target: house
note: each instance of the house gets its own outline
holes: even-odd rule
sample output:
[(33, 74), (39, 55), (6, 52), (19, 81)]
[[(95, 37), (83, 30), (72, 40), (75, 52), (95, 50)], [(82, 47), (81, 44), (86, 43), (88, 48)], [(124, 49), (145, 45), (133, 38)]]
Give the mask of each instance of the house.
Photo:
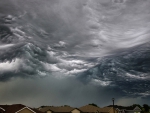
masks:
[(118, 112), (115, 108), (111, 107), (104, 107), (99, 109), (99, 113), (118, 113)]
[(78, 109), (82, 111), (80, 112), (87, 113), (99, 113), (99, 109), (101, 108), (91, 105), (88, 105), (81, 107)]
[(69, 106), (53, 107), (55, 106), (48, 106), (40, 108), (39, 109), (41, 112), (46, 113), (118, 113), (116, 109), (113, 109), (113, 107), (108, 107), (100, 108), (96, 106), (91, 105), (87, 105), (79, 108), (73, 108)]
[(131, 106), (127, 107), (121, 106), (115, 106), (115, 108), (118, 112), (119, 113), (141, 113), (142, 110), (137, 106)]
[(42, 112), (47, 113), (81, 113), (81, 111), (77, 108), (73, 108), (69, 106), (62, 106), (58, 107), (49, 106), (45, 107), (38, 109)]
[(43, 113), (35, 109), (33, 109), (24, 105), (20, 104), (16, 104), (12, 105), (0, 105), (0, 113)]
[(142, 110), (137, 106), (135, 107), (128, 107), (125, 109), (125, 113), (141, 113)]

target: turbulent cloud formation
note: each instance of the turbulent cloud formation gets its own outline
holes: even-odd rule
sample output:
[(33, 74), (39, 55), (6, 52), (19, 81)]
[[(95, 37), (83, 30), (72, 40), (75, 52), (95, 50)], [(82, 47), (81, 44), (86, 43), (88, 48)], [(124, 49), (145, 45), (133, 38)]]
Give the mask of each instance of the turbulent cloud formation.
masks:
[[(16, 89), (21, 91), (21, 87), (16, 85), (20, 84), (29, 90), (32, 85), (36, 87), (35, 92), (31, 92), (26, 98), (31, 98), (31, 95), (34, 95), (40, 92), (46, 92), (45, 96), (40, 95), (34, 98), (51, 97), (54, 98), (55, 93), (60, 101), (54, 102), (52, 104), (61, 104), (66, 102), (66, 104), (77, 105), (77, 101), (73, 99), (76, 98), (83, 101), (80, 105), (93, 101), (100, 104), (104, 97), (109, 100), (104, 104), (109, 104), (110, 95), (105, 95), (111, 93), (118, 99), (118, 104), (129, 98), (135, 100), (132, 98), (138, 98), (137, 102), (147, 102), (143, 99), (149, 99), (149, 91), (150, 87), (149, 83), (150, 79), (149, 75), (150, 71), (149, 68), (150, 64), (149, 59), (150, 58), (149, 49), (150, 38), (149, 37), (150, 13), (149, 9), (150, 3), (148, 0), (88, 0), (22, 0), (1, 0), (0, 5), (0, 71), (1, 91), (5, 94), (11, 91), (13, 96)], [(8, 94), (9, 99), (2, 101), (5, 103), (21, 102), (23, 100), (18, 98), (22, 94), (18, 90), (18, 96), (11, 100), (12, 96)], [(67, 95), (74, 100), (74, 103), (66, 98), (61, 99), (66, 93), (63, 94), (61, 87), (63, 84), (66, 92), (72, 91)], [(5, 84), (12, 84), (14, 88), (14, 91), (10, 89), (4, 91), (3, 87), (9, 87)], [(44, 103), (45, 98), (38, 104), (35, 104), (26, 100), (25, 104), (29, 104), (38, 105)], [(52, 86), (49, 90), (46, 88), (46, 84)], [(47, 97), (47, 95), (51, 93), (51, 88), (53, 96)], [(26, 81), (30, 83), (25, 86)], [(51, 102), (46, 101), (47, 104), (51, 104)], [(67, 84), (72, 84), (71, 86), (67, 86)], [(77, 88), (81, 86), (81, 90)], [(37, 88), (41, 86), (41, 90)], [(85, 96), (88, 92), (89, 95)], [(56, 83), (60, 83), (60, 86)], [(130, 102), (127, 101), (125, 104)], [(54, 79), (55, 83), (52, 81)], [(101, 94), (100, 99), (98, 99)], [(88, 100), (91, 96), (92, 98)], [(49, 100), (54, 101), (54, 99)]]
[(108, 87), (104, 88), (98, 86), (94, 86), (90, 83), (91, 84), (84, 84), (73, 77), (69, 78), (58, 79), (54, 77), (50, 76), (47, 77), (42, 79), (30, 79), (14, 78), (10, 80), (12, 81), (6, 82), (2, 82), (0, 83), (1, 87), (0, 88), (1, 92), (0, 97), (1, 101), (0, 104), (9, 104), (20, 103), (33, 107), (38, 107), (42, 105), (51, 105), (56, 106), (69, 105), (75, 107), (80, 107), (89, 103), (95, 103), (99, 106), (101, 107), (112, 104), (110, 94), (112, 94), (112, 96), (115, 96), (115, 103), (119, 105), (130, 105), (132, 99), (132, 103), (138, 103), (142, 104), (145, 102), (149, 102), (149, 100), (147, 100), (143, 101), (142, 99), (138, 98), (130, 98), (122, 97), (122, 96), (121, 92), (117, 92)]

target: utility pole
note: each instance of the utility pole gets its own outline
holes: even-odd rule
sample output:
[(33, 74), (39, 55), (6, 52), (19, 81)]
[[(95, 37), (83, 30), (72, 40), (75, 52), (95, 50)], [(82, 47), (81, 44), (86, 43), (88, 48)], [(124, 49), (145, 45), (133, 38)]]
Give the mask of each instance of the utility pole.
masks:
[(112, 98), (113, 104), (113, 113), (115, 113), (114, 104), (114, 100), (116, 99)]

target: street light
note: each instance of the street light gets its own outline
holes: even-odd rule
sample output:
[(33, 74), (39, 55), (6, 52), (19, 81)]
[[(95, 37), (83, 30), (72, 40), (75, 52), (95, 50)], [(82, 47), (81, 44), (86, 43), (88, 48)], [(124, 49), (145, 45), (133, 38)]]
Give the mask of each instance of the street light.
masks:
[(112, 98), (113, 104), (113, 112), (115, 113), (114, 106), (114, 100), (116, 99)]

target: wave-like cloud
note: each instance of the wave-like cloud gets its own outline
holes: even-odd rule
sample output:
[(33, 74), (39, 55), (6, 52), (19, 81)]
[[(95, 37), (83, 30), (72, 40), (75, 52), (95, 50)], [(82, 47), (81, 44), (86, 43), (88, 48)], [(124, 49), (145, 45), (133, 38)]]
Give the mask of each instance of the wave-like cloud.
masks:
[[(86, 84), (89, 83), (104, 87), (112, 88), (111, 86), (122, 92), (122, 91), (127, 95), (132, 95), (128, 93), (128, 88), (124, 86), (131, 82), (144, 84), (143, 81), (147, 79), (146, 86), (147, 87), (149, 79), (149, 70), (147, 67), (150, 65), (146, 61), (149, 54), (149, 46), (147, 46), (150, 40), (149, 35), (149, 25), (150, 13), (149, 9), (150, 3), (149, 1), (133, 0), (82, 0), (79, 1), (75, 0), (22, 0), (7, 0), (9, 1), (2, 0), (0, 6), (0, 74), (1, 81), (9, 80), (10, 78), (17, 77), (29, 78), (50, 76), (55, 74), (57, 78), (63, 77), (74, 76), (79, 80)], [(138, 96), (143, 93), (145, 94), (147, 90), (139, 91), (140, 87), (138, 87), (136, 91), (138, 91)], [(140, 83), (134, 81), (141, 79)], [(117, 79), (123, 81), (117, 83)], [(135, 87), (133, 83), (131, 87)], [(133, 96), (136, 92), (132, 92)]]

